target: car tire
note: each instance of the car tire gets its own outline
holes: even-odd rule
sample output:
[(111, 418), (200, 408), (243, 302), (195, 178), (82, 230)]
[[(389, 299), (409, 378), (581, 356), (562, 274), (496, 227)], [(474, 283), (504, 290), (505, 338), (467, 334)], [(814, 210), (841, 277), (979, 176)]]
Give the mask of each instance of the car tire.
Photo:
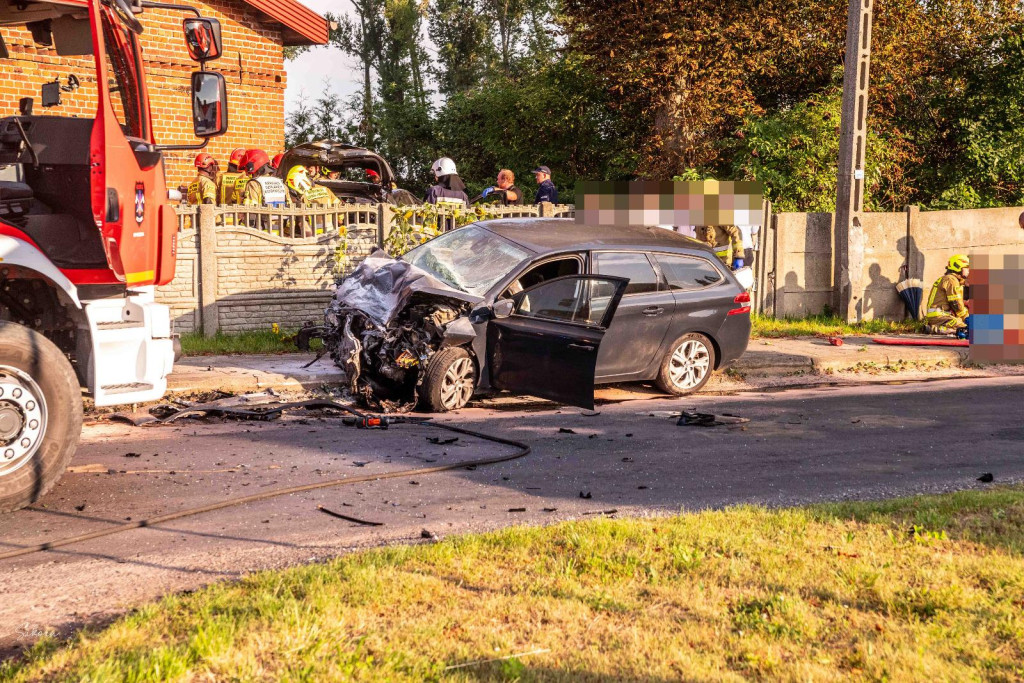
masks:
[(16, 324), (0, 323), (0, 450), (0, 512), (9, 512), (33, 503), (46, 494), (63, 474), (78, 445), (82, 427), (83, 411), (80, 386), (71, 364), (58, 347), (40, 333)]
[(433, 412), (447, 412), (460, 409), (466, 405), (475, 391), (477, 380), (476, 364), (468, 351), (462, 347), (448, 347), (440, 350), (430, 358), (421, 393), (423, 407)]
[(677, 339), (663, 359), (656, 383), (666, 393), (681, 396), (697, 392), (708, 382), (714, 370), (716, 358), (714, 346), (706, 336), (698, 333), (688, 333)]

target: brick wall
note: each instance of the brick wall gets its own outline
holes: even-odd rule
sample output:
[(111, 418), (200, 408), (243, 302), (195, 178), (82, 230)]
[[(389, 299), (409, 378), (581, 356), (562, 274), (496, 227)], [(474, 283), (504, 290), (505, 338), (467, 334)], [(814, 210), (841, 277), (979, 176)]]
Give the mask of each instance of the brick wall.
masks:
[[(216, 0), (192, 3), (204, 14), (221, 20), (224, 56), (208, 65), (209, 69), (222, 72), (227, 79), (229, 104), (229, 133), (212, 140), (206, 150), (220, 159), (223, 167), (231, 150), (237, 147), (263, 147), (272, 156), (284, 147), (284, 95), (286, 80), (280, 32), (270, 20), (239, 0)], [(58, 57), (54, 49), (35, 45), (26, 29), (3, 27), (0, 31), (10, 53), (10, 60), (3, 60), (4, 69), (0, 76), (0, 110), (3, 116), (16, 114), (19, 98), (35, 97), (35, 114), (83, 117), (94, 117), (96, 110), (96, 79), (94, 59)], [(187, 57), (180, 22), (187, 14), (149, 9), (141, 17), (145, 30), (141, 39), (145, 61), (156, 143), (197, 143), (191, 132), (190, 74), (199, 67)], [(73, 93), (63, 93), (63, 105), (45, 110), (41, 107), (40, 86), (58, 76), (64, 77), (71, 72), (81, 78), (81, 88)], [(168, 187), (174, 187), (194, 177), (193, 152), (168, 152), (164, 158)]]

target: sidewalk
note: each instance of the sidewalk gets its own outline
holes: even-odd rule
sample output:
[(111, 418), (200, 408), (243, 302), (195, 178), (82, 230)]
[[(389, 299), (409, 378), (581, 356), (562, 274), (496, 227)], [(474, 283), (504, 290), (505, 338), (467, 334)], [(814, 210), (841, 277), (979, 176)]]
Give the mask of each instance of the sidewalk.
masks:
[[(733, 365), (733, 371), (744, 376), (786, 376), (798, 374), (821, 374), (878, 367), (921, 370), (931, 367), (958, 367), (967, 356), (967, 348), (887, 346), (872, 343), (870, 337), (844, 337), (844, 346), (834, 347), (822, 338), (753, 339), (742, 359)], [(314, 359), (314, 354), (297, 354), (279, 355), (196, 356), (184, 358), (177, 363), (168, 383), (169, 393), (183, 393), (218, 390), (233, 393), (248, 393), (272, 388), (287, 391), (308, 390), (344, 382), (344, 373), (326, 356), (307, 368), (302, 367)]]

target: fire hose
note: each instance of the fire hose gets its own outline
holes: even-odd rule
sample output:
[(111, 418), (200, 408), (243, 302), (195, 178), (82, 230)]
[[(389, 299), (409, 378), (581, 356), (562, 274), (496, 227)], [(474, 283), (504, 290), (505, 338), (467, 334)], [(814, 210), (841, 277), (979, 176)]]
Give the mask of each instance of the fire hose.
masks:
[(125, 523), (104, 529), (0, 553), (0, 561), (54, 549), (136, 529), (153, 527), (157, 525), (226, 508), (264, 500), (275, 497), (340, 486), (404, 477), (429, 475), (453, 470), (498, 464), (522, 458), (531, 452), (531, 448), (524, 443), (452, 425), (434, 422), (428, 419), (398, 415), (378, 415), (368, 414), (341, 403), (318, 399), (292, 403), (255, 404), (245, 409), (229, 408), (203, 409), (199, 407), (189, 408), (157, 420), (155, 424), (168, 423), (186, 415), (201, 412), (215, 412), (228, 416), (261, 419), (274, 419), (286, 410), (302, 408), (327, 408), (347, 413), (353, 416), (346, 424), (359, 427), (385, 429), (392, 424), (412, 424), (430, 427), (477, 438), (494, 443), (517, 448), (515, 452), (507, 455), (463, 461), (443, 465), (337, 479), (269, 490), (259, 493)]

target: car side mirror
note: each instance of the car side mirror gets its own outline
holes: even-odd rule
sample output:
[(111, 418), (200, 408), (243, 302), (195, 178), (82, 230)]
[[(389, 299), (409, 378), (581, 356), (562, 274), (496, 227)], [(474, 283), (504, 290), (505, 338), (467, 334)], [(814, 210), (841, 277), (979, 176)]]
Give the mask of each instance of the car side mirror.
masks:
[(187, 49), (193, 61), (203, 62), (221, 57), (223, 52), (220, 25), (219, 20), (211, 18), (200, 17), (183, 19), (183, 29)]
[(492, 305), (492, 314), (494, 318), (499, 319), (507, 318), (512, 315), (515, 309), (515, 302), (510, 299), (501, 299)]
[(193, 73), (191, 78), (194, 133), (197, 137), (204, 138), (217, 136), (226, 133), (228, 126), (227, 96), (225, 78), (219, 73), (202, 71)]

